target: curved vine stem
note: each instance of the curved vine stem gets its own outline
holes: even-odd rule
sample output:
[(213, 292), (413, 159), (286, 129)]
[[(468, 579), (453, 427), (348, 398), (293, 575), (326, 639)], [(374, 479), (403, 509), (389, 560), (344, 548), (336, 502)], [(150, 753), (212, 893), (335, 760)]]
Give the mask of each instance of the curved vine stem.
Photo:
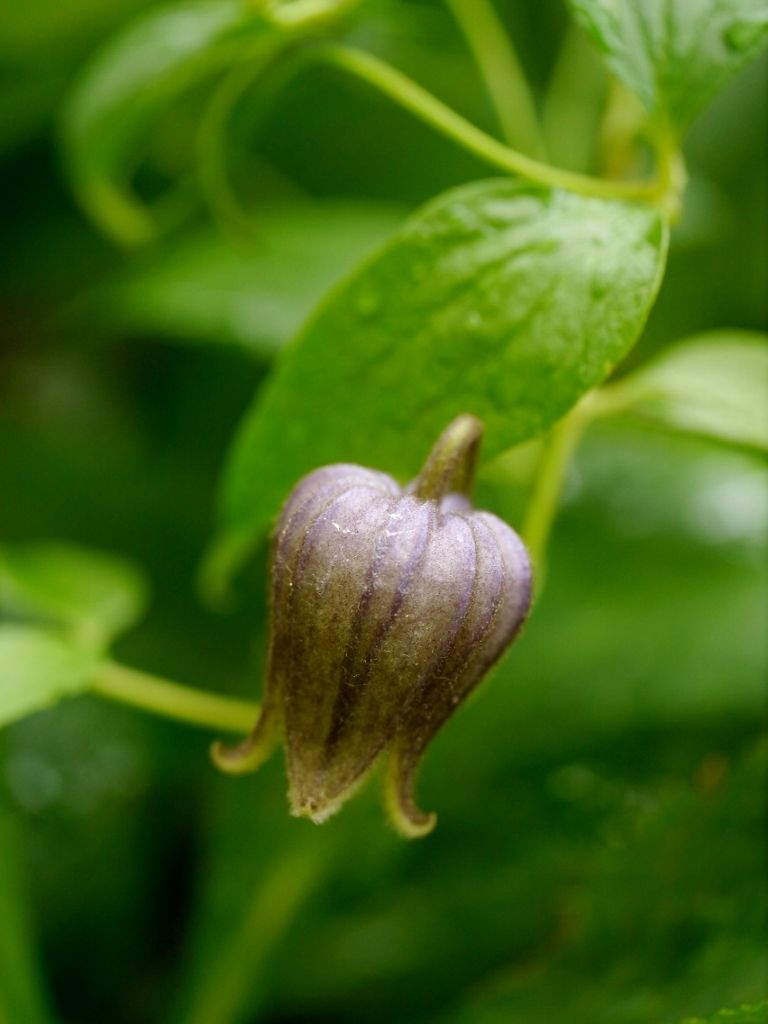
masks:
[[(286, 53), (275, 51), (254, 50), (246, 55), (224, 78), (213, 93), (200, 119), (197, 134), (197, 160), (198, 180), (211, 212), (223, 229), (246, 235), (252, 234), (257, 225), (239, 196), (230, 178), (226, 149), (229, 123), (238, 104), (254, 83), (260, 80), (261, 89), (249, 106), (250, 127), (258, 132), (267, 116), (271, 102), (295, 73), (296, 52)], [(277, 172), (269, 167), (270, 177), (292, 195), (299, 191), (297, 186), (289, 185)]]
[(235, 106), (249, 86), (263, 73), (264, 67), (258, 59), (248, 64), (244, 63), (234, 67), (216, 88), (200, 120), (197, 135), (197, 160), (198, 176), (203, 193), (214, 216), (225, 226), (250, 227), (230, 182), (225, 151), (227, 122)]
[(352, 74), (371, 85), (432, 127), (484, 161), (504, 171), (544, 185), (566, 189), (579, 194), (611, 199), (640, 200), (661, 205), (665, 204), (670, 184), (666, 174), (652, 180), (634, 181), (614, 181), (601, 179), (556, 168), (515, 151), (475, 126), (394, 67), (366, 52), (346, 47), (327, 45), (306, 50), (307, 57), (323, 62)]
[[(357, 77), (481, 160), (505, 172), (542, 185), (565, 189), (578, 194), (603, 198), (645, 202), (657, 206), (672, 217), (679, 208), (681, 191), (684, 185), (684, 171), (675, 141), (670, 135), (661, 132), (657, 138), (657, 175), (652, 179), (628, 181), (603, 179), (558, 168), (520, 153), (478, 128), (406, 75), (372, 54), (349, 47), (325, 44), (308, 44), (289, 55), (287, 62), (276, 62), (280, 74), (274, 88), (280, 90), (309, 63), (319, 62)], [(249, 77), (246, 70), (234, 75), (209, 113), (210, 121), (203, 126), (203, 136), (221, 128), (222, 119)], [(203, 171), (213, 192), (219, 191), (226, 178), (218, 161), (214, 163)], [(226, 187), (218, 197), (232, 213), (232, 191)]]
[(196, 726), (235, 733), (249, 733), (259, 714), (259, 706), (255, 703), (238, 700), (188, 687), (106, 660), (98, 668), (91, 682), (91, 690), (100, 695), (158, 715), (182, 721)]

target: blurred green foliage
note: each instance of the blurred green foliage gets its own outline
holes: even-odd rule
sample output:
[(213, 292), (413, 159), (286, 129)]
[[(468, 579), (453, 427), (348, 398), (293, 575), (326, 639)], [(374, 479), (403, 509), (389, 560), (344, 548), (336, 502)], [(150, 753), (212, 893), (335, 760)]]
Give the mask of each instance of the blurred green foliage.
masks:
[[(442, 811), (437, 832), (415, 845), (387, 832), (376, 803), (376, 783), (323, 829), (286, 817), (280, 763), (242, 781), (217, 777), (207, 762), (209, 736), (82, 695), (0, 732), (0, 1023), (5, 1024), (205, 1024), (392, 1021), (464, 1024), (668, 1024), (755, 1024), (766, 1019), (765, 734), (767, 473), (734, 410), (715, 406), (734, 426), (736, 445), (679, 433), (638, 408), (590, 427), (570, 473), (548, 557), (545, 589), (523, 639), (430, 751), (419, 786), (423, 802)], [(12, 565), (44, 541), (115, 552), (143, 567), (152, 583), (152, 613), (115, 645), (123, 661), (219, 692), (258, 697), (265, 645), (264, 551), (238, 583), (238, 605), (226, 618), (210, 613), (195, 596), (200, 559), (212, 533), (218, 478), (236, 426), (271, 372), (272, 361), (320, 297), (424, 199), (487, 174), (487, 168), (368, 89), (325, 68), (306, 71), (275, 92), (244, 79), (229, 112), (218, 164), (198, 183), (196, 130), (212, 93), (205, 81), (174, 101), (147, 136), (135, 187), (150, 201), (172, 180), (181, 188), (180, 212), (153, 245), (125, 252), (103, 239), (78, 210), (66, 183), (59, 141), (63, 104), (105, 43), (153, 3), (34, 0), (0, 12), (0, 147), (8, 259), (0, 279), (0, 549), (0, 630), (31, 634), (18, 618), (54, 619), (62, 588), (87, 610), (93, 593), (86, 568), (26, 591)], [(754, 332), (768, 327), (767, 153), (768, 67), (764, 58), (740, 75), (697, 120), (684, 146), (691, 180), (659, 300), (626, 368), (644, 365), (686, 336), (728, 328)], [(500, 0), (497, 7), (513, 37), (563, 166), (599, 171), (598, 123), (615, 90), (560, 0), (529, 4)], [(344, 28), (350, 40), (392, 61), (476, 123), (493, 131), (493, 112), (460, 34), (440, 0), (366, 0), (365, 15)], [(528, 444), (485, 466), (481, 500), (517, 526), (529, 491)], [(144, 585), (131, 576), (131, 598), (93, 628), (110, 635), (138, 613)], [(574, 85), (546, 94), (549, 78)]]

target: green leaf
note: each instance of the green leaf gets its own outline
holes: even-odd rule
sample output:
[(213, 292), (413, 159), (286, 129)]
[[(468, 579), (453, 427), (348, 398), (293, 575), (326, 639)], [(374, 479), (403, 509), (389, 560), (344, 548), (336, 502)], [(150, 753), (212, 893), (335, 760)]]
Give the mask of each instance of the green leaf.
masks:
[(123, 559), (59, 543), (0, 546), (0, 610), (22, 618), (47, 621), (73, 630), (81, 642), (99, 648), (135, 623), (144, 611), (148, 598), (148, 589), (142, 574)]
[(768, 1019), (768, 1001), (764, 1001), (758, 1004), (744, 1005), (734, 1008), (721, 1010), (713, 1015), (703, 1018), (687, 1018), (681, 1024), (765, 1024)]
[(151, 238), (157, 229), (151, 211), (131, 189), (130, 180), (140, 159), (154, 121), (176, 98), (197, 81), (222, 69), (244, 52), (252, 62), (265, 61), (277, 53), (286, 37), (282, 31), (258, 16), (246, 0), (192, 0), (154, 11), (136, 21), (100, 51), (77, 83), (63, 114), (63, 137), (66, 160), (73, 187), (86, 211), (106, 230), (125, 243), (137, 243)]
[(764, 0), (569, 0), (573, 12), (603, 52), (611, 68), (640, 99), (651, 113), (667, 115), (679, 128), (684, 128), (729, 81), (758, 54), (768, 41), (768, 7)]
[(614, 392), (619, 410), (633, 412), (685, 431), (744, 446), (768, 450), (768, 409), (766, 405), (766, 385), (768, 381), (768, 334), (732, 330), (706, 333), (677, 344), (647, 366), (605, 391), (609, 403)]
[(48, 631), (30, 626), (6, 624), (0, 626), (0, 727), (58, 702), (62, 699), (84, 691), (98, 662), (97, 655)]
[(254, 237), (237, 241), (211, 230), (169, 240), (162, 247), (153, 247), (141, 264), (134, 264), (92, 297), (90, 314), (115, 329), (212, 344), (233, 344), (261, 356), (271, 356), (297, 329), (328, 288), (385, 238), (400, 220), (399, 211), (386, 205), (325, 203), (321, 205), (295, 204), (260, 209), (254, 216)]
[(649, 209), (543, 189), (506, 179), (480, 182), (443, 195), (414, 216), (381, 251), (329, 296), (287, 351), (273, 378), (243, 424), (224, 479), (224, 547), (239, 549), (232, 563), (243, 557), (243, 546), (234, 537), (259, 536), (299, 477), (321, 464), (350, 460), (406, 476), (413, 475), (440, 430), (458, 413), (474, 413), (486, 423), (485, 454), (489, 457), (544, 430), (607, 374), (637, 339), (657, 290), (665, 258), (667, 231), (660, 217)]

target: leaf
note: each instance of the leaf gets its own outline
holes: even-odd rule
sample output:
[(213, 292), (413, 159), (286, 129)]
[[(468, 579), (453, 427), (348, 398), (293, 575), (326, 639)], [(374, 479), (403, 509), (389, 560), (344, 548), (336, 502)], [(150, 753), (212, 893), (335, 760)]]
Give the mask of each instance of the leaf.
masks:
[(508, 179), (481, 182), (446, 193), (415, 215), (383, 250), (332, 292), (285, 354), (266, 391), (245, 419), (224, 477), (222, 548), (238, 549), (229, 563), (243, 559), (244, 537), (258, 537), (300, 476), (318, 465), (341, 461), (359, 462), (407, 477), (415, 472), (437, 434), (457, 413), (473, 413), (486, 423), (485, 456), (491, 456), (546, 429), (589, 389), (601, 381), (636, 340), (656, 293), (664, 263), (667, 231), (659, 216), (648, 209), (537, 188)]
[(764, 1024), (768, 1019), (768, 1001), (763, 1001), (758, 1004), (744, 1005), (730, 1009), (723, 1009), (712, 1015), (705, 1018), (687, 1018), (681, 1024)]
[(266, 208), (255, 213), (253, 238), (238, 241), (209, 231), (172, 239), (159, 249), (154, 247), (145, 259), (99, 290), (92, 300), (89, 313), (119, 330), (163, 335), (186, 341), (236, 345), (261, 356), (269, 356), (289, 338), (332, 284), (345, 274), (393, 229), (399, 218), (398, 210), (384, 205), (325, 203), (320, 205), (296, 204)]
[(143, 576), (130, 563), (115, 557), (60, 543), (0, 546), (0, 609), (18, 616), (55, 623), (75, 630), (79, 640), (99, 648), (134, 624), (144, 611), (148, 597), (148, 588)]
[(766, 405), (766, 384), (768, 380), (768, 334), (733, 330), (706, 333), (677, 344), (647, 366), (605, 391), (609, 402), (611, 391), (620, 399), (618, 407), (659, 421), (675, 428), (744, 446), (768, 450), (768, 409)]
[(0, 628), (0, 727), (85, 690), (98, 661), (97, 655), (48, 631), (30, 626), (3, 624)]
[(62, 118), (65, 156), (72, 185), (86, 211), (106, 230), (125, 243), (144, 242), (157, 231), (151, 212), (131, 190), (129, 182), (155, 118), (196, 81), (223, 68), (247, 48), (249, 61), (266, 60), (278, 51), (286, 34), (258, 16), (245, 0), (193, 0), (157, 10), (136, 21), (98, 53), (71, 93)]
[(685, 128), (707, 103), (744, 67), (758, 55), (768, 41), (768, 7), (764, 0), (569, 0), (573, 12), (605, 55), (610, 67), (639, 98), (651, 113), (667, 115), (679, 128)]

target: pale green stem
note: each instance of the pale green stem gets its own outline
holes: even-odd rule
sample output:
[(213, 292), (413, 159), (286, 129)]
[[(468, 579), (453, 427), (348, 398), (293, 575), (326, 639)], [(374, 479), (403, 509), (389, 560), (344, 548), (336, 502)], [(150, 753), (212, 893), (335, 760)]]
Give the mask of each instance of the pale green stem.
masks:
[(639, 99), (618, 79), (609, 79), (602, 115), (597, 134), (596, 167), (599, 174), (610, 178), (621, 177), (633, 172), (640, 155), (638, 144), (648, 129), (647, 115)]
[(247, 733), (252, 729), (260, 710), (257, 704), (198, 690), (151, 675), (107, 660), (99, 666), (92, 680), (91, 690), (100, 695), (152, 713), (216, 731)]
[(662, 123), (657, 129), (654, 140), (661, 206), (672, 224), (676, 224), (682, 214), (682, 201), (688, 178), (686, 166), (680, 147), (679, 137), (671, 126)]
[(252, 0), (253, 5), (261, 15), (276, 25), (285, 28), (299, 27), (316, 29), (322, 27), (357, 7), (361, 0)]
[(587, 427), (598, 418), (620, 414), (631, 408), (645, 393), (629, 378), (594, 390), (586, 395), (571, 411), (552, 428), (545, 439), (525, 517), (522, 533), (534, 565), (540, 567), (544, 560), (547, 544), (560, 501), (569, 465)]
[(316, 885), (324, 870), (326, 860), (310, 842), (292, 854), (281, 856), (271, 872), (266, 875), (246, 906), (244, 916), (230, 935), (222, 937), (218, 954), (206, 966), (191, 1008), (182, 1018), (182, 1024), (231, 1024), (235, 1021), (258, 1019), (260, 998), (263, 994), (265, 960), (270, 951), (283, 935)]
[(636, 402), (647, 395), (647, 390), (644, 386), (639, 387), (633, 375), (596, 389), (591, 395), (590, 408), (590, 419), (594, 420), (602, 417), (619, 415), (631, 409)]
[(522, 531), (523, 538), (528, 548), (534, 566), (539, 569), (542, 565), (551, 529), (556, 515), (569, 465), (590, 417), (587, 411), (589, 395), (552, 428), (544, 443)]
[(226, 149), (226, 136), (227, 122), (235, 106), (247, 89), (265, 70), (262, 60), (256, 59), (249, 63), (237, 66), (227, 75), (214, 92), (200, 122), (198, 131), (197, 164), (200, 183), (213, 214), (219, 218), (223, 226), (251, 227), (231, 186), (227, 170)]
[[(212, 214), (219, 222), (222, 229), (250, 236), (258, 226), (238, 196), (230, 179), (226, 152), (228, 123), (237, 105), (251, 86), (258, 80), (260, 88), (247, 107), (251, 131), (260, 127), (275, 96), (295, 74), (297, 54), (289, 55), (278, 50), (271, 51), (256, 50), (231, 70), (214, 92), (200, 120), (197, 139), (197, 165), (199, 182)], [(299, 195), (298, 187), (287, 182), (278, 172), (264, 164), (263, 169), (268, 171), (271, 182), (292, 197)]]
[(484, 81), (504, 137), (508, 143), (518, 145), (522, 150), (535, 156), (544, 156), (545, 147), (535, 106), (527, 80), (509, 36), (490, 0), (445, 0), (461, 29)]
[(54, 1024), (55, 1018), (44, 983), (30, 917), (27, 887), (34, 878), (30, 863), (22, 861), (20, 845), (17, 841), (17, 824), (2, 805), (0, 814), (0, 1024)]
[(532, 159), (511, 149), (473, 125), (401, 72), (370, 54), (349, 48), (326, 46), (307, 51), (307, 56), (347, 71), (370, 84), (441, 133), (481, 159), (510, 174), (518, 175), (541, 184), (566, 189), (580, 194), (600, 197), (659, 202), (663, 197), (658, 181), (608, 181), (566, 171)]
[(549, 80), (543, 103), (542, 116), (543, 130), (549, 156), (556, 163), (563, 164), (574, 170), (586, 172), (593, 168), (596, 148), (595, 136), (599, 124), (607, 87), (607, 73), (581, 28), (572, 22), (563, 41)]

